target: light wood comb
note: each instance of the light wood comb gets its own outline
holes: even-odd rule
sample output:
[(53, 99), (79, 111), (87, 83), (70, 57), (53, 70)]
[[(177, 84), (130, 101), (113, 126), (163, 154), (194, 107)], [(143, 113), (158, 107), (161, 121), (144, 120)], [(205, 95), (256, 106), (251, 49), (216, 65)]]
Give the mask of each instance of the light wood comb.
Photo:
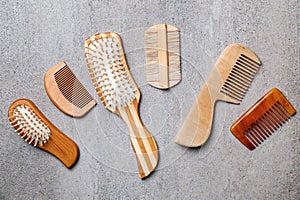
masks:
[(50, 99), (56, 107), (66, 114), (75, 117), (82, 117), (97, 104), (96, 102), (80, 82), (65, 62), (61, 62), (56, 65), (52, 67), (45, 73), (44, 78), (44, 86), (47, 94)]
[(140, 92), (135, 83), (129, 71), (123, 50), (121, 38), (117, 33), (111, 32), (106, 32), (108, 33), (97, 34), (89, 38), (85, 42), (85, 55), (90, 75), (96, 90), (103, 104), (107, 109), (121, 117), (128, 126), (130, 133), (130, 140), (136, 156), (139, 170), (139, 174), (141, 178), (145, 178), (154, 170), (157, 165), (158, 159), (158, 149), (154, 138), (150, 133), (143, 125), (138, 114), (138, 106), (140, 98)]
[(145, 32), (146, 54), (146, 74), (147, 82), (154, 87), (162, 89), (166, 89), (174, 86), (179, 83), (181, 79), (180, 60), (180, 48), (179, 33), (179, 29), (173, 26), (166, 24), (159, 24), (151, 27)]
[(8, 117), (12, 125), (23, 139), (29, 143), (43, 150), (48, 152), (53, 155), (61, 161), (67, 168), (71, 168), (75, 164), (78, 159), (79, 154), (79, 150), (77, 146), (73, 141), (54, 126), (41, 112), (35, 105), (33, 102), (27, 99), (19, 99), (14, 102), (10, 105), (8, 112)]
[(240, 117), (230, 128), (231, 131), (238, 140), (246, 146), (249, 150), (253, 150), (266, 140), (270, 135), (287, 121), (292, 116), (297, 112), (286, 98), (277, 88), (273, 88), (259, 100)]
[(238, 44), (232, 44), (227, 46), (220, 56), (206, 82), (200, 91), (196, 101), (193, 105), (176, 137), (175, 142), (181, 145), (189, 147), (197, 147), (203, 145), (209, 137), (211, 130), (214, 110), (214, 106), (217, 100), (221, 100), (232, 103), (237, 104), (241, 102), (257, 71), (261, 63), (255, 54), (245, 47)]

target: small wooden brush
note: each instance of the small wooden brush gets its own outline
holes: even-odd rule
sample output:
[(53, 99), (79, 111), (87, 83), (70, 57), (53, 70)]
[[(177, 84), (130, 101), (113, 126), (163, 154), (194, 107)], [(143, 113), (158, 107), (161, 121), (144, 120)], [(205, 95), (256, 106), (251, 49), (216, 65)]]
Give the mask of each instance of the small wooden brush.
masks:
[(23, 139), (29, 143), (37, 147), (50, 153), (59, 159), (67, 168), (71, 168), (76, 162), (78, 158), (79, 154), (79, 150), (76, 144), (53, 125), (39, 110), (31, 100), (25, 99), (19, 99), (14, 102), (10, 105), (8, 112), (8, 117), (12, 125)]
[(292, 116), (297, 112), (286, 98), (277, 88), (273, 88), (259, 100), (250, 108), (232, 125), (230, 129), (234, 136), (250, 150), (253, 150), (266, 140), (270, 135), (287, 121)]
[(146, 53), (146, 74), (147, 82), (151, 85), (157, 88), (162, 89), (167, 89), (179, 83), (181, 79), (180, 60), (180, 48), (179, 33), (179, 29), (173, 26), (166, 24), (159, 24), (149, 28), (145, 33)]
[(105, 32), (107, 33), (97, 34), (89, 38), (85, 42), (85, 55), (90, 75), (96, 90), (103, 104), (107, 109), (121, 117), (128, 126), (130, 133), (130, 140), (136, 156), (139, 170), (139, 174), (141, 178), (145, 178), (156, 168), (158, 160), (158, 149), (154, 138), (150, 133), (143, 125), (138, 114), (138, 106), (140, 98), (140, 92), (135, 83), (129, 71), (123, 50), (121, 38), (117, 33), (111, 32)]
[(71, 70), (65, 62), (61, 62), (51, 68), (45, 73), (44, 78), (44, 84), (46, 92), (48, 96), (55, 106), (63, 112), (68, 115), (75, 117), (81, 117), (84, 115), (96, 105), (96, 102), (84, 87), (79, 81)]
[(175, 142), (181, 145), (191, 147), (197, 147), (202, 145), (206, 142), (210, 135), (214, 111), (214, 106), (217, 100), (221, 100), (232, 103), (239, 104), (242, 100), (256, 73), (259, 68), (260, 62), (256, 55), (247, 48), (238, 44), (232, 44), (225, 48), (225, 49), (220, 56), (206, 82), (202, 88), (197, 98), (176, 137)]

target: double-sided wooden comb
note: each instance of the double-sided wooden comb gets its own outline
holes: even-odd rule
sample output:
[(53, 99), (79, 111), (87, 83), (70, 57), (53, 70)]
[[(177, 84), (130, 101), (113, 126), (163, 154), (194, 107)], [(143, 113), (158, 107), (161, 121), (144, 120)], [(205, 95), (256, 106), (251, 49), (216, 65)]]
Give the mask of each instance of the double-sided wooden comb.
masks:
[(270, 135), (287, 121), (292, 116), (297, 112), (286, 98), (277, 88), (273, 88), (259, 100), (250, 108), (232, 125), (230, 129), (234, 136), (250, 150), (253, 150), (266, 140)]
[(158, 161), (158, 149), (154, 138), (149, 131), (145, 128), (140, 119), (138, 112), (138, 106), (140, 98), (140, 92), (133, 79), (129, 71), (124, 53), (120, 36), (116, 33), (112, 32), (107, 32), (105, 33), (97, 34), (89, 38), (85, 42), (85, 51), (84, 51), (90, 75), (100, 99), (105, 107), (122, 118), (128, 127), (130, 132), (130, 140), (135, 153), (139, 170), (139, 174), (141, 178), (145, 178), (156, 168)]
[(79, 81), (71, 70), (65, 62), (61, 62), (51, 68), (45, 73), (44, 78), (44, 85), (46, 92), (53, 103), (58, 108), (63, 112), (68, 115), (75, 117), (81, 117), (84, 115), (96, 105), (96, 102), (84, 87)]
[(50, 153), (59, 159), (67, 168), (71, 168), (75, 164), (78, 159), (79, 154), (79, 150), (76, 144), (68, 137), (54, 126), (41, 112), (35, 105), (33, 102), (27, 99), (19, 99), (14, 102), (10, 105), (8, 112), (8, 117), (12, 125), (23, 139), (29, 143), (37, 147)]
[(209, 137), (211, 130), (215, 103), (217, 100), (221, 100), (232, 103), (239, 104), (242, 100), (256, 73), (259, 68), (260, 62), (256, 55), (244, 46), (237, 44), (234, 44), (227, 46), (220, 56), (206, 82), (202, 88), (198, 96), (196, 101), (192, 107), (176, 137), (175, 142), (181, 145), (191, 147), (197, 147), (203, 145)]
[(162, 89), (166, 89), (174, 86), (179, 83), (181, 79), (180, 60), (180, 48), (179, 33), (179, 29), (173, 26), (166, 24), (159, 24), (149, 28), (145, 33), (146, 53), (146, 74), (147, 82), (151, 85), (157, 88)]

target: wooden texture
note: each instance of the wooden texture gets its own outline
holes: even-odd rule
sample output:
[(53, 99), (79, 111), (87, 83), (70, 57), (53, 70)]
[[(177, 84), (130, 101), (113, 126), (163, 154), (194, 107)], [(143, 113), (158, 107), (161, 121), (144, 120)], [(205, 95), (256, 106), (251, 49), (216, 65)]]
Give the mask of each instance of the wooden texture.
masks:
[(202, 88), (196, 100), (186, 118), (175, 139), (175, 142), (181, 145), (191, 147), (197, 147), (203, 145), (208, 140), (211, 130), (214, 110), (214, 106), (217, 100), (220, 100), (236, 104), (239, 104), (246, 92), (255, 74), (259, 67), (260, 62), (256, 55), (244, 46), (237, 44), (232, 44), (225, 48), (225, 49), (220, 56), (206, 82)]
[(263, 142), (276, 130), (286, 122), (290, 117), (297, 112), (286, 98), (277, 88), (273, 88), (267, 93), (250, 108), (230, 127), (231, 132), (235, 135), (236, 138), (250, 150), (253, 150), (257, 147)]
[(48, 96), (55, 106), (63, 112), (68, 115), (75, 117), (81, 117), (83, 116), (96, 105), (96, 101), (92, 97), (79, 81), (70, 69), (65, 62), (61, 62), (51, 68), (45, 73), (44, 78), (44, 86)]
[[(87, 39), (85, 43), (85, 53), (90, 75), (96, 90), (104, 106), (110, 111), (115, 113), (122, 118), (128, 127), (130, 132), (130, 139), (137, 161), (140, 178), (145, 178), (156, 168), (158, 161), (158, 149), (154, 138), (142, 123), (138, 114), (138, 107), (141, 94), (134, 81), (129, 71), (124, 53), (120, 36), (116, 33), (109, 32), (107, 33), (97, 34)], [(118, 67), (122, 66), (122, 68), (117, 68), (117, 70), (112, 70), (114, 74), (114, 78), (121, 74), (116, 74), (117, 71), (123, 75), (125, 74), (126, 80), (130, 81), (130, 87), (134, 88), (134, 93), (135, 95), (133, 100), (125, 103), (126, 104), (119, 107), (112, 106), (107, 99), (107, 91), (115, 91), (111, 89), (107, 90), (104, 90), (105, 86), (103, 85), (99, 88), (99, 82), (105, 82), (106, 80), (108, 86), (112, 85), (111, 81), (109, 81), (109, 76), (107, 70), (105, 73), (105, 78), (101, 80), (101, 75), (95, 75), (95, 71), (99, 72), (99, 70), (105, 70), (105, 65), (102, 58), (98, 59), (91, 55), (91, 52), (95, 52), (95, 48), (103, 48), (101, 45), (104, 38), (113, 38), (117, 40), (119, 49), (115, 50), (114, 48), (111, 52), (121, 51), (120, 52), (121, 57), (116, 59), (122, 64), (117, 64)], [(117, 63), (113, 59), (116, 55), (107, 57), (111, 59), (108, 63)], [(112, 65), (107, 68), (113, 69)], [(105, 44), (107, 49), (108, 47), (107, 42)], [(103, 49), (101, 52), (108, 52)], [(113, 92), (111, 96), (117, 94)]]
[(151, 85), (158, 88), (163, 89), (167, 89), (179, 83), (181, 79), (180, 62), (180, 48), (179, 31), (176, 27), (165, 24), (159, 24), (149, 28), (145, 33), (146, 53), (146, 68), (147, 82)]
[(54, 126), (41, 112), (35, 105), (33, 102), (27, 99), (19, 99), (12, 103), (8, 111), (8, 117), (14, 128), (18, 131), (21, 136), (23, 136), (29, 131), (30, 133), (30, 127), (28, 127), (29, 130), (24, 131), (21, 133), (22, 130), (19, 130), (19, 127), (14, 119), (13, 114), (16, 107), (22, 105), (28, 106), (34, 113), (50, 130), (50, 137), (48, 141), (43, 145), (37, 144), (36, 147), (48, 152), (53, 155), (61, 161), (67, 168), (71, 168), (75, 164), (78, 159), (79, 155), (79, 150), (76, 144), (68, 137)]

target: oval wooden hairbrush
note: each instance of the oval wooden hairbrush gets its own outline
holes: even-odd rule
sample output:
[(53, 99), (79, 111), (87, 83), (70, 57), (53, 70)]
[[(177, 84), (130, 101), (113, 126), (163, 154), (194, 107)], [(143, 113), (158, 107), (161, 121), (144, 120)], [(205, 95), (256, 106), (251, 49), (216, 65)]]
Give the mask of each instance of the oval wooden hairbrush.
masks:
[(261, 63), (257, 56), (247, 48), (238, 44), (232, 44), (227, 46), (220, 56), (206, 82), (201, 89), (197, 98), (178, 133), (176, 137), (175, 142), (181, 145), (189, 147), (197, 147), (203, 145), (208, 139), (210, 135), (213, 120), (214, 108), (216, 101), (220, 100), (236, 104), (239, 104), (242, 100), (248, 89)]
[(276, 130), (281, 126), (292, 116), (297, 112), (286, 98), (277, 88), (273, 88), (267, 93), (250, 108), (232, 125), (230, 129), (234, 136), (250, 150), (253, 150), (261, 144)]
[(8, 117), (11, 124), (16, 130), (16, 131), (24, 140), (33, 145), (43, 150), (48, 152), (53, 155), (61, 161), (67, 168), (71, 168), (75, 164), (78, 159), (79, 154), (79, 150), (77, 146), (73, 141), (54, 126), (39, 110), (31, 100), (25, 99), (19, 99), (14, 102), (10, 105), (8, 112)]
[(96, 90), (103, 104), (107, 109), (121, 117), (128, 126), (130, 133), (130, 140), (136, 156), (139, 170), (139, 174), (141, 178), (145, 178), (154, 170), (157, 165), (158, 159), (158, 149), (154, 138), (150, 133), (143, 125), (138, 114), (138, 105), (140, 98), (140, 92), (135, 83), (129, 71), (123, 50), (120, 36), (116, 33), (108, 32), (107, 33), (97, 34), (89, 38), (85, 42), (85, 55), (90, 75)]

